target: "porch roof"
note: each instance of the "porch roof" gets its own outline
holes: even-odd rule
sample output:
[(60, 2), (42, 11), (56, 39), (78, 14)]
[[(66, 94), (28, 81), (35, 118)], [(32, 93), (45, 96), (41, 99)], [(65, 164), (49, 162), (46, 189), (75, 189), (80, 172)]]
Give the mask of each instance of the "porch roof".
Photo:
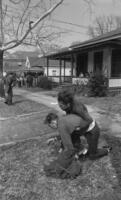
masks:
[(121, 45), (121, 28), (115, 30), (102, 35), (86, 41), (82, 42), (77, 42), (73, 43), (68, 47), (60, 49), (58, 52), (46, 55), (45, 57), (57, 59), (62, 56), (63, 57), (65, 56), (66, 59), (69, 59), (71, 54), (74, 52), (75, 52), (79, 50), (84, 50), (86, 48), (96, 47), (101, 45), (112, 44), (110, 43), (115, 44)]

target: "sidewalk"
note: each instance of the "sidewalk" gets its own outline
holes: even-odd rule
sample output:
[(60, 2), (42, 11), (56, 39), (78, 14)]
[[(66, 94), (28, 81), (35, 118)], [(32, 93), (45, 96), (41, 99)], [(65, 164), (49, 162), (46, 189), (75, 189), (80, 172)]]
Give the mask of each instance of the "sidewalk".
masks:
[[(59, 113), (63, 113), (63, 111), (59, 108), (58, 104), (57, 99), (56, 97), (51, 97), (53, 96), (46, 95), (46, 92), (41, 92), (43, 91), (34, 93), (21, 89), (17, 88), (14, 89), (14, 93), (15, 95), (19, 95), (23, 96), (23, 97), (34, 101), (45, 105), (46, 106), (59, 112)], [(93, 116), (94, 118), (98, 118), (99, 117), (98, 114), (99, 116), (98, 112), (97, 114), (98, 110), (96, 107), (95, 110), (91, 106), (87, 106), (89, 111)]]

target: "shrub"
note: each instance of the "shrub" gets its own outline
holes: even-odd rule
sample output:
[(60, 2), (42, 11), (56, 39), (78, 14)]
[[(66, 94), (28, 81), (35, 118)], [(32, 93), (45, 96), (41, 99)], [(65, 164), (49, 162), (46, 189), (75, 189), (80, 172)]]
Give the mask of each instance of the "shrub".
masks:
[(83, 84), (75, 84), (73, 87), (74, 92), (77, 93), (81, 94), (82, 96), (86, 96), (88, 92), (87, 93), (88, 90), (87, 85)]
[(38, 87), (40, 87), (47, 90), (47, 89), (51, 90), (52, 88), (52, 80), (45, 76), (41, 76), (38, 81)]
[(89, 94), (87, 95), (91, 96), (96, 97), (96, 96), (101, 97), (107, 96), (108, 92), (108, 79), (105, 75), (101, 74), (94, 74), (89, 78), (88, 85), (89, 92), (88, 92)]

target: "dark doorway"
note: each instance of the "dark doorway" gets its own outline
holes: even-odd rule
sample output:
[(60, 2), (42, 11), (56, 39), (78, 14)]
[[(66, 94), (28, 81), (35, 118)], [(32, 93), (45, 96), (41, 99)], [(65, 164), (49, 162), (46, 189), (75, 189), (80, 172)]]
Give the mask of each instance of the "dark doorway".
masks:
[(81, 73), (85, 76), (86, 72), (87, 74), (88, 59), (88, 54), (86, 53), (81, 54), (77, 55), (77, 74), (76, 74), (78, 78)]
[(103, 51), (99, 51), (101, 52), (95, 52), (94, 55), (94, 72), (97, 73), (101, 73), (102, 72), (103, 64)]

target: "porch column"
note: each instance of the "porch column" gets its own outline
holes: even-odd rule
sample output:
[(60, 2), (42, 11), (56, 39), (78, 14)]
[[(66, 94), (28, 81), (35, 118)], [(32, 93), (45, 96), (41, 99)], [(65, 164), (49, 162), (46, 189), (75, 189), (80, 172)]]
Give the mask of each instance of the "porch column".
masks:
[(73, 65), (73, 76), (75, 77), (76, 76), (76, 72), (77, 62), (77, 55), (75, 53), (73, 56), (74, 60)]
[(62, 81), (61, 77), (62, 75), (62, 61), (60, 57), (59, 62), (60, 71), (59, 76), (59, 82), (61, 85)]
[(94, 52), (92, 51), (88, 53), (88, 69), (87, 69), (89, 73), (93, 72), (94, 68)]
[(47, 78), (49, 75), (49, 58), (47, 58)]
[(74, 65), (74, 61), (73, 54), (71, 56), (71, 81), (72, 83), (73, 73)]
[(66, 61), (64, 59), (64, 82), (65, 80), (65, 71), (66, 65)]
[(105, 50), (104, 48), (103, 55), (103, 72), (109, 79), (111, 76), (111, 56), (112, 52), (111, 48), (106, 48)]

